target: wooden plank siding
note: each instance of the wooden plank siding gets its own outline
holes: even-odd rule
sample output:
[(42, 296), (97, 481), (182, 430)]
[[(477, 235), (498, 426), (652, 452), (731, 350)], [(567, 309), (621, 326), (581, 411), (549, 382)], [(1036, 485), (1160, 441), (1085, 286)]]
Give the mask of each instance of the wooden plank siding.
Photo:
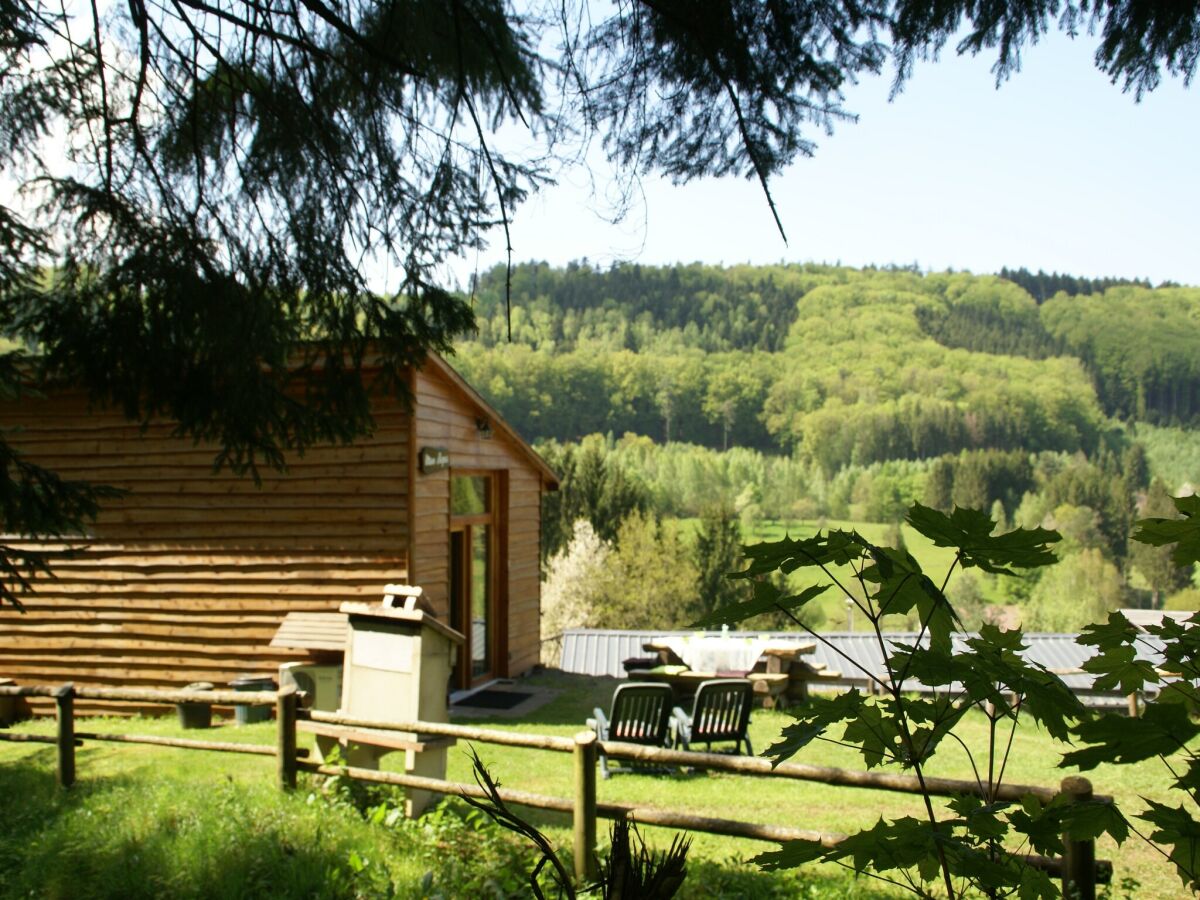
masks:
[[(385, 583), (406, 581), (421, 585), (442, 620), (448, 622), (450, 471), (418, 475), (416, 453), (419, 446), (446, 446), (454, 467), (499, 472), (507, 518), (498, 530), (508, 619), (498, 624), (509, 645), (498, 661), (501, 674), (520, 674), (538, 661), (540, 492), (557, 487), (551, 471), (443, 361), (435, 357), (410, 375), (415, 414), (391, 397), (375, 400), (376, 434), (348, 446), (319, 446), (289, 459), (287, 472), (262, 471), (261, 482), (211, 471), (217, 449), (174, 436), (168, 423), (141, 428), (113, 412), (90, 410), (83, 394), (66, 393), (0, 405), (0, 427), (8, 440), (31, 460), (65, 476), (127, 489), (127, 496), (103, 502), (101, 516), (86, 536), (35, 545), (51, 555), (52, 575), (34, 578), (34, 592), (23, 596), (26, 613), (0, 608), (0, 674), (26, 684), (68, 682), (115, 686), (176, 687), (201, 679), (222, 686), (242, 674), (273, 674), (281, 662), (309, 658), (300, 650), (268, 646), (283, 619), (289, 612), (328, 612), (347, 600), (378, 601)], [(499, 426), (490, 440), (482, 440), (474, 423), (481, 414)], [(22, 537), (0, 538), (21, 547)]]
[(36, 545), (51, 552), (52, 576), (34, 578), (35, 591), (23, 597), (26, 613), (0, 609), (0, 673), (24, 683), (78, 682), (98, 685), (164, 687), (205, 680), (222, 686), (240, 675), (274, 672), (282, 661), (307, 658), (302, 651), (271, 648), (269, 642), (288, 611), (333, 611), (344, 600), (378, 600), (384, 583), (407, 580), (409, 509), (408, 493), (409, 413), (392, 397), (376, 403), (377, 434), (350, 446), (321, 446), (289, 459), (288, 472), (262, 471), (260, 481), (211, 471), (216, 449), (173, 436), (169, 424), (155, 424), (143, 429), (112, 412), (89, 411), (82, 395), (67, 394), (5, 406), (0, 412), (7, 439), (30, 459), (67, 477), (104, 483), (130, 491), (125, 497), (104, 502), (101, 515), (85, 539)]
[(497, 661), (498, 675), (520, 675), (539, 661), (540, 584), (539, 579), (540, 502), (544, 477), (529, 461), (530, 450), (496, 427), (490, 439), (481, 438), (475, 420), (482, 416), (495, 423), (497, 414), (463, 392), (445, 366), (425, 366), (415, 377), (414, 451), (426, 445), (448, 449), (452, 469), (415, 475), (412, 496), (414, 520), (410, 565), (414, 583), (420, 584), (439, 617), (449, 617), (449, 578), (450, 478), (455, 470), (505, 472), (501, 479), (501, 523), (498, 546), (504, 604), (509, 614), (499, 623), (507, 650)]

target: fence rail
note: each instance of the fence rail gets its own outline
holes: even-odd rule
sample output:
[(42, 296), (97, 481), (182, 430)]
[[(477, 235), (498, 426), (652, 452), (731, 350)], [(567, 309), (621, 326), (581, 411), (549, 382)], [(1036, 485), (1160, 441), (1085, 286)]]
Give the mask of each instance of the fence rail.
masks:
[[(154, 704), (203, 703), (226, 706), (237, 705), (262, 706), (276, 706), (276, 692), (218, 690), (200, 691), (143, 689), (135, 688), (110, 688), (80, 686), (72, 688), (77, 699), (131, 702), (142, 702)], [(34, 697), (53, 698), (62, 687), (44, 686), (0, 686), (0, 697)]]
[[(690, 767), (741, 774), (805, 780), (837, 786), (861, 787), (894, 792), (920, 794), (923, 790), (917, 777), (890, 773), (868, 772), (787, 762), (774, 765), (766, 758), (668, 749), (615, 741), (602, 741), (597, 746), (610, 757), (641, 762)], [(451, 724), (413, 721), (388, 721), (306, 710), (301, 717), (328, 724), (440, 735), (495, 744), (573, 753), (575, 745), (571, 738), (510, 732)], [(949, 797), (961, 795), (988, 796), (987, 787), (975, 781), (926, 776), (925, 785), (931, 795)], [(1056, 788), (1019, 784), (1002, 784), (994, 793), (995, 800), (1016, 801), (1029, 794), (1048, 802), (1060, 792)], [(1110, 795), (1096, 795), (1096, 800), (1111, 801)]]
[[(785, 763), (773, 767), (768, 759), (656, 748), (614, 741), (600, 742), (593, 731), (583, 731), (570, 738), (421, 721), (393, 722), (300, 709), (298, 692), (291, 686), (276, 692), (192, 691), (77, 687), (72, 686), (0, 686), (0, 696), (48, 697), (56, 700), (56, 736), (0, 733), (0, 741), (51, 743), (57, 746), (59, 784), (66, 788), (75, 782), (75, 747), (86, 741), (106, 741), (276, 757), (278, 785), (285, 790), (295, 789), (299, 771), (461, 796), (482, 797), (485, 791), (475, 785), (394, 772), (330, 765), (307, 760), (308, 751), (297, 747), (297, 720), (304, 719), (333, 725), (452, 737), (486, 743), (574, 754), (574, 797), (569, 799), (503, 788), (498, 793), (505, 802), (569, 814), (573, 817), (576, 873), (581, 878), (593, 876), (597, 818), (625, 819), (644, 824), (773, 842), (807, 839), (832, 848), (846, 835), (712, 817), (651, 807), (598, 802), (596, 794), (597, 754), (601, 751), (614, 758), (726, 772), (748, 776), (805, 780), (831, 785), (910, 793), (922, 791), (917, 779), (910, 776)], [(75, 731), (75, 698), (170, 704), (201, 703), (276, 707), (276, 746), (122, 734)], [(1023, 862), (1063, 879), (1064, 895), (1094, 900), (1097, 884), (1112, 880), (1112, 863), (1095, 860), (1095, 841), (1075, 841), (1064, 836), (1065, 853), (1062, 860), (1024, 854)], [(1044, 802), (1062, 794), (1074, 801), (1112, 798), (1093, 794), (1089, 780), (1074, 775), (1063, 780), (1059, 789), (1029, 785), (1005, 785), (993, 793), (996, 800), (1017, 800), (1030, 793)], [(927, 777), (925, 789), (936, 796), (987, 795), (986, 787), (975, 781)]]

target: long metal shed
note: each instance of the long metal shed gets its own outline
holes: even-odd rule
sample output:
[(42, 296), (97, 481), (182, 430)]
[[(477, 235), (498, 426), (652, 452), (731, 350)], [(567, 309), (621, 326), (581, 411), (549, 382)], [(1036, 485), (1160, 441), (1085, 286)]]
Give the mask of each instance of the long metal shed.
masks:
[[(562, 671), (599, 676), (624, 677), (623, 660), (647, 656), (641, 645), (663, 637), (694, 635), (699, 632), (679, 631), (628, 631), (577, 629), (564, 632), (561, 662)], [(1125, 701), (1116, 691), (1094, 692), (1094, 676), (1080, 671), (1080, 667), (1094, 652), (1093, 648), (1077, 644), (1078, 634), (1027, 633), (1025, 657), (1059, 675), (1067, 685), (1091, 705), (1118, 705)], [(822, 664), (829, 670), (841, 673), (842, 677), (822, 683), (834, 687), (864, 687), (868, 680), (863, 670), (876, 674), (884, 673), (883, 656), (874, 634), (866, 632), (829, 632), (821, 634), (813, 653), (805, 657), (806, 661)], [(802, 632), (736, 632), (737, 636), (769, 638), (774, 641), (814, 642), (812, 636)], [(1161, 642), (1146, 635), (1139, 656), (1153, 663), (1161, 662)], [(886, 635), (889, 641), (912, 644), (919, 635), (915, 632), (897, 632)], [(904, 687), (916, 691), (929, 691), (927, 687), (912, 679)], [(959, 634), (954, 637), (956, 649), (965, 649), (965, 640), (971, 636)], [(719, 632), (702, 633), (717, 636)]]

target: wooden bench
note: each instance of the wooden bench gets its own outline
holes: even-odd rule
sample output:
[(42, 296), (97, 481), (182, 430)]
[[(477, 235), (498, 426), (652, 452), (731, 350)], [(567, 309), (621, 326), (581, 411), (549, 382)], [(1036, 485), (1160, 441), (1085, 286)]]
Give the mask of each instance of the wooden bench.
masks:
[(325, 741), (318, 740), (318, 747), (324, 756), (326, 751), (321, 744), (331, 749), (334, 743), (347, 747), (353, 745), (376, 750), (375, 759), (393, 751), (408, 751), (417, 752), (454, 746), (456, 738), (434, 735), (418, 735), (414, 737), (409, 733), (362, 727), (355, 727), (302, 720), (297, 722), (297, 730), (313, 734)]
[(790, 703), (801, 703), (806, 702), (809, 696), (809, 688), (812, 683), (824, 681), (828, 682), (839, 681), (843, 678), (841, 671), (835, 670), (829, 670), (824, 663), (795, 660), (791, 664), (788, 670), (788, 680), (787, 697)]
[[(296, 730), (315, 734), (318, 761), (325, 762), (335, 747), (339, 747), (342, 761), (346, 766), (379, 770), (379, 761), (385, 754), (400, 751), (405, 753), (404, 771), (411, 774), (441, 779), (445, 777), (445, 750), (457, 743), (454, 737), (416, 734), (364, 727), (299, 720)], [(424, 790), (406, 789), (405, 811), (407, 816), (413, 817), (426, 807), (434, 795)]]

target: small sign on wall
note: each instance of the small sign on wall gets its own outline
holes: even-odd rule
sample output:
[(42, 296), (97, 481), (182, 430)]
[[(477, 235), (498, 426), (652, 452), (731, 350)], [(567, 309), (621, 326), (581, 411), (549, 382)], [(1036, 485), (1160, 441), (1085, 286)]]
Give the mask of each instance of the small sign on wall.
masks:
[(424, 474), (446, 470), (450, 467), (450, 457), (447, 449), (440, 447), (422, 447), (419, 451), (419, 471)]

